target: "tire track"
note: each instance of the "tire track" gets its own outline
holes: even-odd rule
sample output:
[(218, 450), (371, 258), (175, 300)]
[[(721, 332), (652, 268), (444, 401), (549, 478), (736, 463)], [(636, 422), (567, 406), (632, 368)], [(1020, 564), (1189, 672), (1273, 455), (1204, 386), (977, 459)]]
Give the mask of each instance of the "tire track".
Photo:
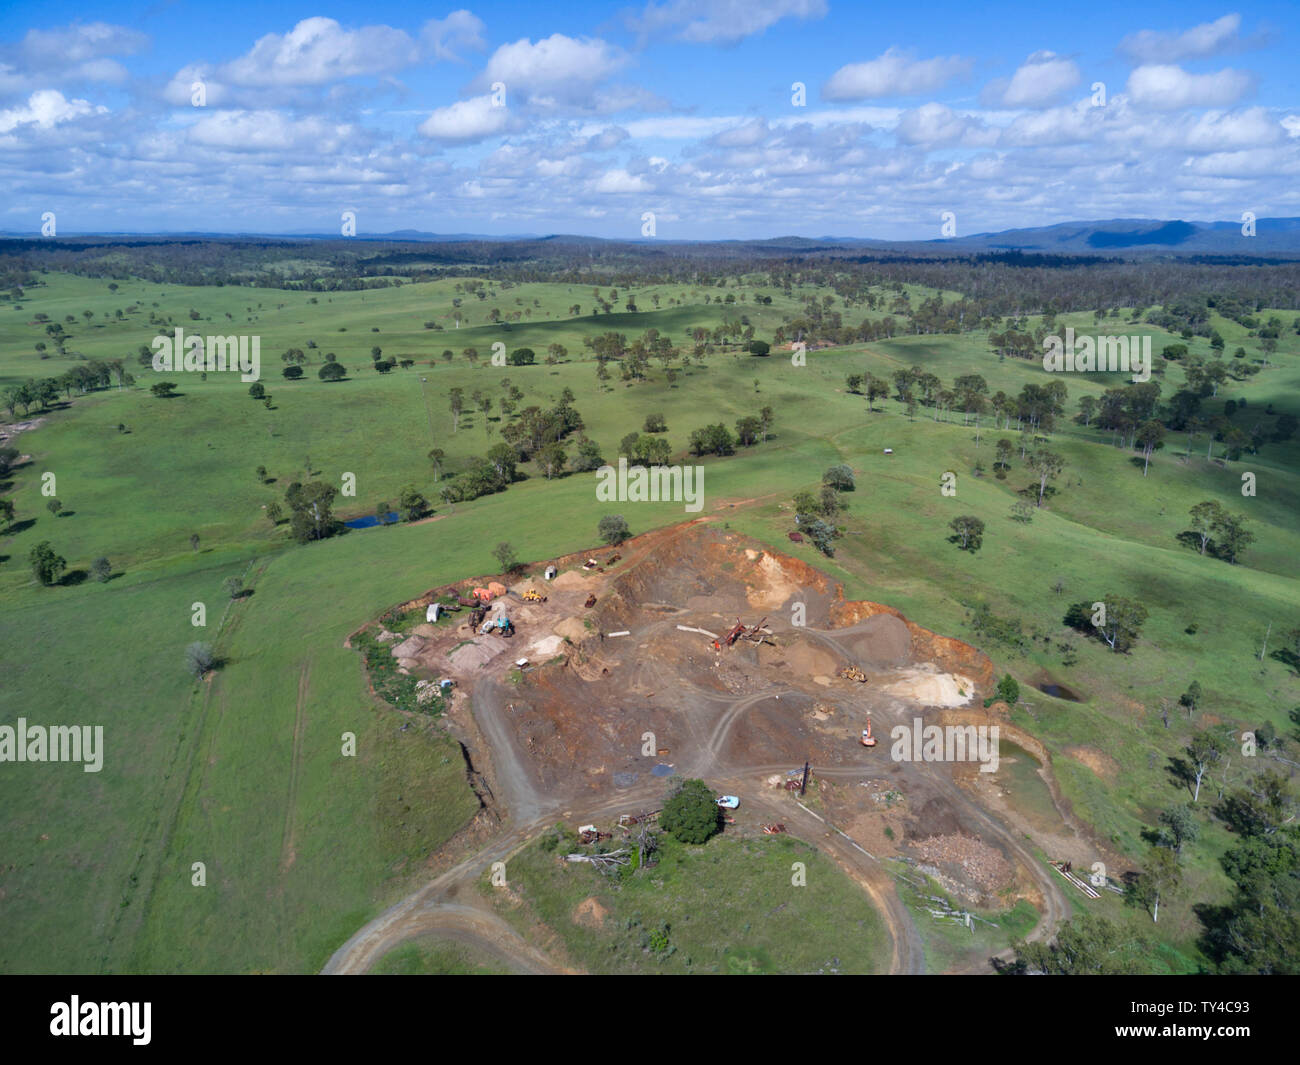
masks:
[(289, 777), (288, 797), (282, 834), (280, 869), (282, 875), (288, 871), (296, 859), (294, 844), (296, 829), (296, 814), (303, 756), (303, 737), (305, 730), (307, 700), (310, 688), (311, 659), (304, 662), (299, 678)]

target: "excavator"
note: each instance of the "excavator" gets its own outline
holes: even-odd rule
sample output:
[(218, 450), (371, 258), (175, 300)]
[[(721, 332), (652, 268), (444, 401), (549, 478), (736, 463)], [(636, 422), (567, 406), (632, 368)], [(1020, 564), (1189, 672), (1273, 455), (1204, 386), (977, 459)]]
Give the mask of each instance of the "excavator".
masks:
[(872, 728), (871, 717), (868, 713), (867, 727), (862, 732), (860, 740), (860, 744), (865, 747), (870, 748), (876, 746), (877, 742), (872, 733)]
[(771, 630), (765, 628), (767, 618), (766, 616), (756, 625), (751, 627), (745, 626), (739, 618), (734, 626), (718, 640), (714, 640), (714, 647), (718, 650), (731, 647), (740, 639), (746, 639), (756, 643), (763, 643), (765, 638), (771, 635)]

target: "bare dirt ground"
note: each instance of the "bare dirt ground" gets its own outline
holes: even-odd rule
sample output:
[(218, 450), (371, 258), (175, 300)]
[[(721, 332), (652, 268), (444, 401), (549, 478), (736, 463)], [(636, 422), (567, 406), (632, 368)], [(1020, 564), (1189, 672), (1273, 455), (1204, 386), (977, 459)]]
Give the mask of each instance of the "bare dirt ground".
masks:
[[(459, 735), (477, 769), (487, 774), (502, 829), (482, 848), (358, 931), (331, 959), (324, 972), (363, 972), (402, 940), (440, 927), (471, 935), (465, 908), (481, 907), (475, 928), (490, 949), (528, 971), (557, 970), (479, 901), (471, 885), (489, 869), (561, 817), (585, 824), (660, 805), (666, 781), (650, 770), (703, 778), (716, 790), (742, 797), (733, 831), (758, 832), (762, 822), (777, 821), (833, 858), (872, 898), (893, 937), (890, 972), (923, 972), (922, 940), (895, 889), (890, 858), (918, 864), (970, 904), (991, 907), (1028, 897), (1044, 915), (1034, 937), (1050, 934), (1070, 910), (1059, 884), (1024, 845), (1024, 824), (969, 766), (890, 758), (891, 727), (941, 722), (946, 712), (998, 724), (981, 700), (993, 683), (993, 663), (969, 645), (927, 631), (882, 604), (845, 600), (840, 585), (801, 560), (764, 548), (703, 518), (595, 553), (602, 565), (584, 572), (581, 557), (556, 560), (558, 578), (518, 581), (499, 603), (517, 627), (515, 637), (479, 636), (462, 625), (421, 628), (418, 641), (402, 645), (401, 664), (419, 677), (451, 677), (470, 698), (473, 724)], [(739, 619), (752, 626), (765, 616), (771, 637), (719, 650), (699, 629), (721, 636)], [(801, 804), (782, 784), (807, 759), (814, 783)], [(857, 743), (869, 717), (879, 742), (873, 750)], [(866, 684), (839, 677), (848, 665), (866, 672)], [(517, 597), (530, 587), (547, 596), (546, 603), (524, 602)], [(651, 732), (653, 755), (641, 753)]]

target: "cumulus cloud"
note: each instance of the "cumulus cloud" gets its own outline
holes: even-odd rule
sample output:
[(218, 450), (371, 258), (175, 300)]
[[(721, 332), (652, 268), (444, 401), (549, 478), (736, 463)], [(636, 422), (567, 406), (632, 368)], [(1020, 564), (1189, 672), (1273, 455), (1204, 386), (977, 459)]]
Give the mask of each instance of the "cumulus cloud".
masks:
[(626, 65), (628, 58), (621, 50), (600, 39), (588, 38), (576, 39), (557, 33), (534, 43), (526, 37), (501, 46), (492, 54), (483, 72), (474, 84), (479, 88), (485, 88), (492, 83), (501, 82), (507, 86), (507, 91), (561, 98), (588, 93), (592, 85), (605, 80)]
[(41, 69), (82, 63), (106, 57), (132, 55), (146, 48), (149, 39), (145, 34), (121, 26), (100, 22), (78, 23), (50, 30), (30, 29), (23, 39), (18, 50), (21, 58)]
[(459, 53), (462, 49), (483, 50), (486, 45), (482, 35), (485, 29), (483, 21), (467, 10), (462, 9), (451, 13), (444, 19), (431, 19), (424, 24), (421, 31), (421, 41), (427, 54), (435, 59), (456, 61), (460, 58)]
[(203, 82), (208, 106), (240, 106), (254, 110), (272, 105), (320, 103), (322, 91), (335, 101), (352, 90), (342, 84), (357, 77), (389, 77), (420, 62), (461, 61), (463, 50), (484, 50), (483, 21), (463, 8), (442, 18), (425, 21), (416, 38), (405, 31), (381, 24), (349, 29), (330, 17), (303, 18), (285, 34), (269, 33), (258, 39), (247, 53), (228, 62), (195, 61), (174, 74), (161, 93), (166, 103), (189, 105), (194, 82)]
[(895, 132), (901, 142), (907, 144), (921, 144), (935, 146), (963, 141), (970, 134), (976, 135), (973, 139), (977, 139), (983, 125), (969, 116), (961, 115), (944, 105), (932, 102), (906, 112), (901, 116)]
[(914, 95), (936, 91), (952, 79), (967, 74), (973, 65), (970, 60), (955, 56), (916, 60), (909, 53), (891, 47), (878, 58), (865, 62), (846, 65), (835, 72), (822, 87), (822, 97), (827, 100), (848, 101), (880, 97)]
[(306, 150), (321, 154), (328, 154), (358, 139), (358, 131), (351, 125), (316, 116), (293, 118), (281, 112), (269, 110), (255, 111), (231, 110), (215, 112), (202, 118), (189, 128), (188, 135), (193, 142), (220, 149), (250, 152), (277, 152)]
[(770, 132), (766, 120), (759, 118), (754, 118), (738, 126), (723, 131), (717, 134), (712, 138), (712, 142), (720, 147), (750, 147), (763, 141), (769, 136)]
[(1163, 31), (1143, 30), (1125, 37), (1118, 46), (1118, 51), (1139, 64), (1177, 63), (1184, 60), (1210, 57), (1236, 51), (1262, 43), (1262, 36), (1249, 41), (1240, 36), (1241, 15), (1232, 13), (1210, 22), (1200, 24), (1184, 31)]
[(482, 140), (503, 132), (507, 129), (510, 120), (507, 108), (495, 105), (490, 94), (456, 102), (450, 105), (436, 109), (419, 127), (419, 132), (428, 138), (451, 143), (468, 143)]
[(610, 194), (623, 194), (642, 193), (650, 191), (652, 186), (641, 177), (630, 173), (624, 169), (615, 169), (604, 172), (592, 185), (592, 190), (597, 193)]
[(146, 47), (150, 40), (145, 34), (124, 27), (102, 22), (72, 24), (52, 29), (30, 29), (18, 43), (0, 47), (0, 93), (26, 92), (60, 83), (85, 82), (120, 84), (128, 79), (127, 69), (113, 57), (133, 55)]
[(627, 130), (619, 126), (611, 126), (587, 138), (584, 146), (586, 150), (597, 151), (610, 150), (628, 139), (629, 135)]
[(225, 65), (223, 71), (225, 78), (236, 84), (253, 86), (274, 85), (317, 85), (353, 76), (381, 74), (408, 66), (416, 61), (419, 53), (415, 42), (403, 31), (386, 26), (369, 26), (354, 30), (346, 30), (334, 19), (318, 16), (301, 20), (286, 34), (268, 34), (259, 39), (247, 54)]
[(1246, 72), (1228, 69), (1206, 74), (1192, 74), (1175, 65), (1148, 65), (1139, 67), (1132, 72), (1127, 83), (1127, 95), (1139, 106), (1159, 110), (1175, 110), (1190, 107), (1228, 107), (1238, 102), (1253, 89), (1254, 79)]
[(1074, 61), (1050, 51), (1040, 51), (1029, 56), (1009, 79), (1000, 79), (990, 83), (982, 94), (982, 99), (987, 105), (1017, 108), (1047, 107), (1056, 103), (1081, 80), (1080, 71)]
[(67, 99), (58, 90), (49, 89), (33, 92), (27, 102), (5, 110), (0, 110), (0, 133), (8, 133), (22, 126), (30, 125), (43, 129), (50, 129), (59, 124), (88, 115), (108, 112), (106, 107), (93, 105), (83, 99)]
[(669, 33), (680, 40), (693, 43), (731, 44), (758, 33), (785, 18), (811, 19), (824, 17), (828, 10), (825, 0), (668, 0), (662, 4), (651, 1), (639, 14), (628, 14), (625, 19), (627, 26), (644, 38)]

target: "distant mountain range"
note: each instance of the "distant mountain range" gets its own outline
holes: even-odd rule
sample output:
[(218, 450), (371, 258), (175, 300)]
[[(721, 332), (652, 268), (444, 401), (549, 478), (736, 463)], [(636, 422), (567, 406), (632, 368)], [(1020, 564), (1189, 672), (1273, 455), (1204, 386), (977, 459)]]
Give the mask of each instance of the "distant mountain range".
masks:
[(1247, 256), (1282, 253), (1300, 253), (1300, 218), (1262, 218), (1254, 221), (1254, 236), (1243, 235), (1243, 222), (1207, 222), (1175, 220), (1125, 219), (1063, 223), (1050, 226), (1019, 229), (925, 242), (932, 246), (945, 244), (990, 251), (1011, 250), (1042, 253), (1089, 254), (1113, 255), (1133, 252)]
[[(951, 248), (974, 252), (1022, 251), (1026, 253), (1116, 255), (1135, 253), (1248, 256), (1300, 253), (1300, 218), (1265, 218), (1254, 221), (1255, 236), (1244, 236), (1241, 222), (1208, 222), (1175, 220), (1123, 219), (1072, 222), (925, 241), (904, 241), (861, 238), (787, 236), (756, 240), (680, 241), (661, 239), (611, 242), (617, 243), (660, 244), (669, 243), (749, 245), (783, 250), (810, 251), (826, 247), (861, 247), (876, 250), (906, 250), (910, 252)], [(366, 236), (370, 239), (422, 241), (511, 240), (545, 240), (569, 243), (609, 243), (602, 238), (562, 234), (543, 237), (523, 234), (509, 237), (466, 234), (438, 234), (408, 230)]]
[[(784, 236), (764, 239), (675, 241), (668, 239), (620, 240), (580, 235), (437, 233), (407, 229), (383, 233), (363, 233), (352, 239), (368, 242), (453, 243), (546, 242), (587, 245), (715, 245), (736, 251), (747, 247), (757, 251), (803, 253), (861, 250), (865, 253), (898, 252), (909, 256), (1014, 252), (1033, 254), (1129, 257), (1157, 255), (1232, 257), (1300, 257), (1300, 218), (1258, 218), (1254, 223), (1254, 236), (1243, 235), (1243, 222), (1213, 222), (1147, 219), (1117, 219), (1071, 222), (922, 241), (903, 241), (866, 238)], [(60, 241), (98, 240), (342, 240), (336, 233), (271, 234), (199, 232), (67, 234)], [(2, 237), (41, 240), (33, 234), (0, 231)]]

